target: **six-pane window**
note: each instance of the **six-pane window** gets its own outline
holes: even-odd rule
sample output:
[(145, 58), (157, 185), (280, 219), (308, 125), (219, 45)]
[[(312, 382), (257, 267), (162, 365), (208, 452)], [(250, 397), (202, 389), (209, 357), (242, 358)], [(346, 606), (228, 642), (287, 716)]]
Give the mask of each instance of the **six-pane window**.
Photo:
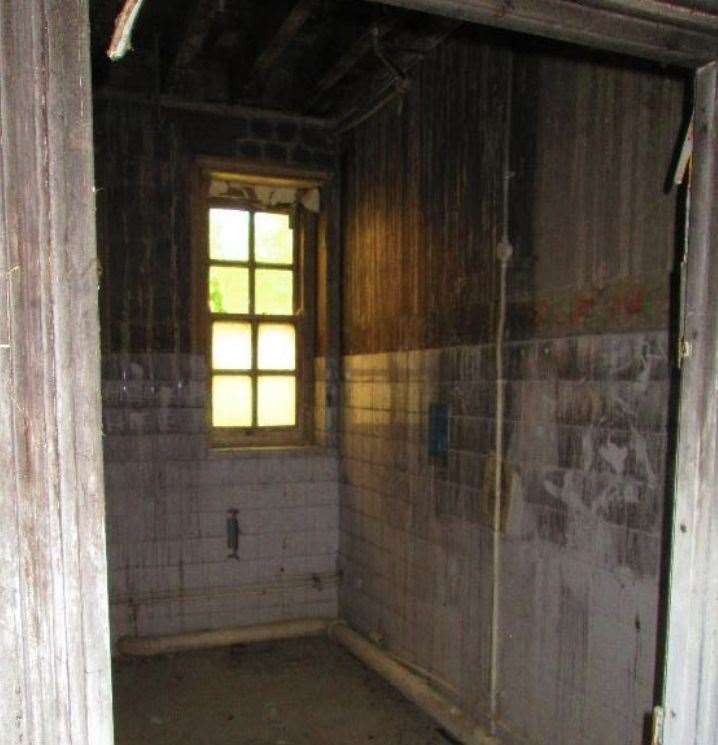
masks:
[(265, 431), (296, 428), (297, 423), (297, 367), (298, 351), (296, 250), (290, 215), (285, 212), (270, 212), (211, 205), (209, 212), (208, 302), (210, 315), (211, 424), (214, 429), (228, 430)]

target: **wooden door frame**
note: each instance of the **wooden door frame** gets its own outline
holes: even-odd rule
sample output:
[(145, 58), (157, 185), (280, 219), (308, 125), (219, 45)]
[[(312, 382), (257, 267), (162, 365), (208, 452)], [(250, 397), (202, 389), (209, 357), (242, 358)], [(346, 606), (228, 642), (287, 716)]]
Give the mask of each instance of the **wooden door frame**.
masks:
[(0, 182), (0, 655), (0, 741), (9, 745), (111, 745), (113, 741), (101, 414), (97, 252), (96, 248), (88, 0), (25, 0), (0, 3)]
[[(6, 663), (0, 673), (0, 740), (13, 744), (112, 745), (112, 724), (102, 462), (98, 308), (94, 208), (88, 0), (29, 0), (0, 4), (0, 66), (14, 74), (0, 76), (0, 478), (2, 525), (0, 536), (0, 650)], [(696, 131), (683, 331), (687, 354), (681, 379), (665, 696), (667, 714), (664, 741), (667, 745), (705, 745), (716, 740), (718, 708), (715, 698), (717, 671), (708, 664), (715, 653), (718, 594), (709, 568), (718, 548), (716, 436), (718, 321), (718, 183), (716, 162), (718, 15), (690, 11), (653, 0), (429, 0), (383, 0), (392, 4), (696, 69)]]

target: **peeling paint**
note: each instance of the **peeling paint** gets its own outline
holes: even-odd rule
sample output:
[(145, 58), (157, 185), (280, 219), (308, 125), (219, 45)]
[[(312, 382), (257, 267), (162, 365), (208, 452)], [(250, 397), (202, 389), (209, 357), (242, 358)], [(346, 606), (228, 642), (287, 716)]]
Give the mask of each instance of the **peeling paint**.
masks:
[(620, 447), (614, 443), (609, 441), (605, 446), (599, 448), (599, 453), (603, 460), (610, 465), (614, 473), (621, 475), (624, 473), (626, 459), (628, 455), (628, 449), (624, 447)]

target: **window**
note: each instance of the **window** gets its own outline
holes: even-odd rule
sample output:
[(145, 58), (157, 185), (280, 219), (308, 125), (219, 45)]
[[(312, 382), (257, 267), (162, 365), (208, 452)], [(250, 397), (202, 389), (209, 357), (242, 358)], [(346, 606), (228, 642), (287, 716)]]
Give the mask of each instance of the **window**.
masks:
[(208, 314), (209, 418), (214, 442), (219, 445), (270, 444), (295, 441), (301, 437), (301, 396), (303, 388), (300, 379), (304, 318), (300, 310), (302, 280), (297, 238), (290, 211), (258, 210), (210, 200), (207, 209), (207, 257), (205, 282)]
[(204, 157), (197, 159), (192, 181), (192, 256), (191, 349), (205, 356), (208, 371), (207, 390), (207, 423), (212, 447), (242, 447), (307, 444), (313, 435), (316, 286), (316, 256), (320, 230), (320, 188), (331, 177), (327, 173), (295, 169), (275, 169), (274, 165)]

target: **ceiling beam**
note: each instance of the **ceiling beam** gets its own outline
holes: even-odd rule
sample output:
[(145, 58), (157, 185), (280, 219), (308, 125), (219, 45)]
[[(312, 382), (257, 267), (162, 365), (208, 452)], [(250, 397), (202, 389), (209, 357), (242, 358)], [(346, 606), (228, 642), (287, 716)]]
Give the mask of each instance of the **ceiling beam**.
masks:
[(583, 5), (567, 0), (380, 0), (385, 4), (433, 13), (454, 18), (579, 44), (589, 47), (627, 54), (666, 63), (697, 67), (718, 57), (718, 37), (707, 22), (703, 31), (677, 24), (675, 6), (655, 0), (651, 0), (640, 15), (630, 7), (639, 5), (625, 0), (619, 10), (617, 0), (595, 0), (591, 6)]
[(94, 96), (95, 101), (116, 101), (154, 107), (159, 107), (169, 110), (177, 110), (228, 118), (240, 118), (245, 119), (259, 118), (325, 128), (333, 128), (335, 123), (332, 119), (295, 114), (290, 114), (285, 112), (242, 105), (210, 103), (199, 101), (194, 101), (168, 95), (163, 95), (157, 98), (138, 93), (110, 87), (104, 87), (95, 91)]
[(396, 20), (388, 19), (375, 25), (359, 38), (351, 47), (325, 74), (318, 82), (304, 108), (304, 112), (309, 112), (325, 94), (335, 86), (342, 78), (346, 76), (365, 55), (372, 50), (375, 38), (380, 40), (396, 27)]
[(177, 92), (182, 86), (182, 82), (188, 70), (197, 56), (201, 52), (215, 19), (221, 12), (219, 4), (214, 0), (195, 0), (194, 7), (188, 15), (188, 19), (183, 36), (177, 47), (173, 62), (170, 66), (164, 88), (171, 93)]
[(270, 70), (279, 59), (293, 40), (298, 34), (318, 4), (321, 0), (298, 0), (267, 46), (258, 56), (254, 63), (245, 85), (245, 95), (249, 97), (258, 95)]
[(585, 4), (650, 19), (659, 17), (672, 24), (700, 31), (706, 31), (711, 30), (718, 31), (718, 13), (712, 13), (681, 5), (668, 4), (659, 0), (584, 0)]

